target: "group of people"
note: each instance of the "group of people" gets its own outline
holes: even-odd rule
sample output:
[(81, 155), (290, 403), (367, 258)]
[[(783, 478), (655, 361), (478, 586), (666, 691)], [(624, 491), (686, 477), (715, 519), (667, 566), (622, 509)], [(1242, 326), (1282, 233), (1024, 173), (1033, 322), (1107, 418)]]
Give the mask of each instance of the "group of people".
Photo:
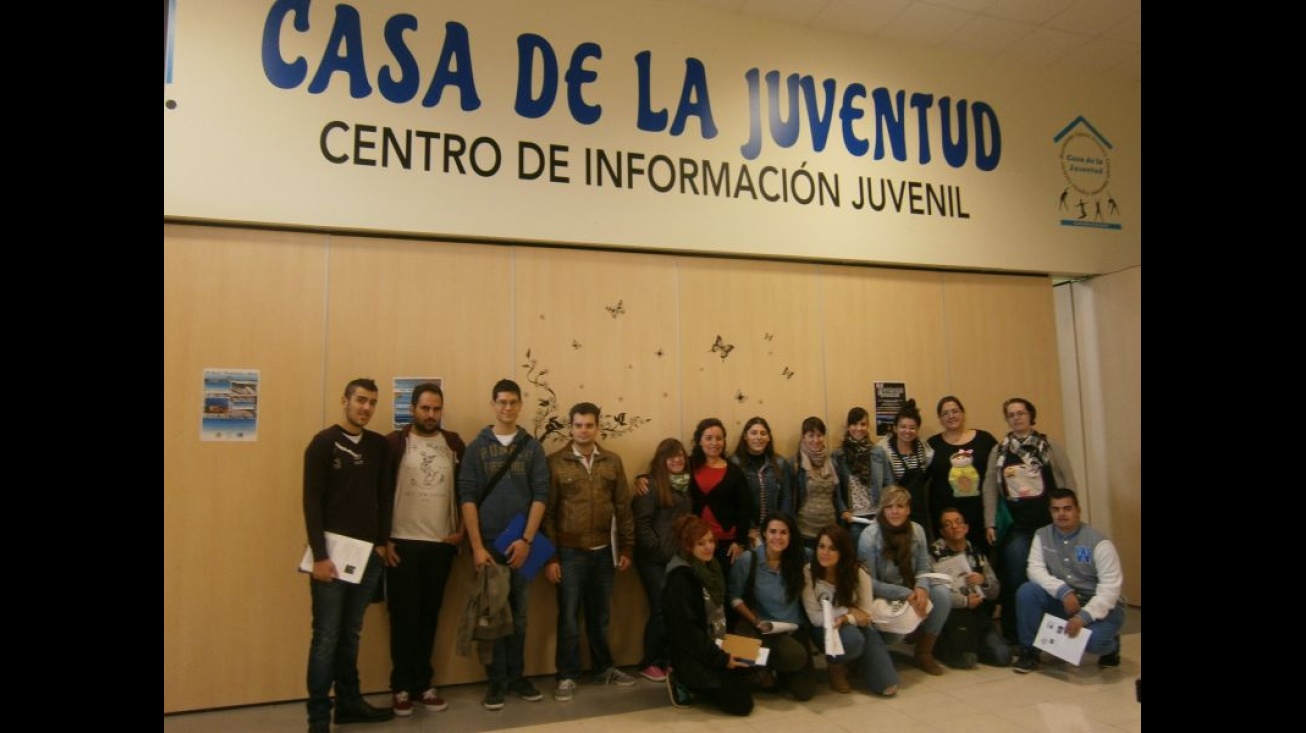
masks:
[[(631, 490), (620, 455), (598, 444), (600, 408), (581, 402), (569, 410), (570, 442), (551, 454), (516, 421), (523, 405), (520, 386), (504, 378), (491, 391), (495, 419), (469, 443), (442, 427), (443, 393), (438, 384), (420, 384), (412, 392), (413, 423), (384, 437), (366, 429), (379, 395), (374, 381), (358, 378), (345, 387), (342, 421), (316, 434), (304, 455), (304, 513), (314, 562), (311, 581), (313, 632), (307, 676), (310, 733), (330, 731), (333, 686), (335, 723), (372, 722), (448, 707), (433, 683), (431, 656), (445, 588), (459, 544), (467, 541), (478, 584), (459, 632), (460, 643), (477, 638), (488, 679), (484, 708), (502, 709), (508, 694), (536, 702), (544, 695), (523, 673), (529, 591), (528, 560), (542, 531), (554, 548), (542, 572), (557, 588), (556, 701), (572, 700), (582, 671), (580, 628), (583, 615), (594, 682), (629, 686), (637, 680), (616, 666), (607, 639), (614, 574), (635, 566), (649, 600), (639, 675), (667, 686), (673, 705), (709, 700), (729, 714), (748, 715), (756, 690), (786, 690), (797, 700), (809, 700), (818, 688), (811, 645), (825, 653), (830, 688), (849, 693), (854, 681), (876, 695), (893, 696), (900, 682), (887, 648), (904, 637), (883, 615), (913, 614), (915, 661), (928, 674), (943, 674), (939, 661), (956, 668), (1012, 664), (1026, 672), (1040, 664), (1033, 640), (1044, 612), (1068, 619), (1066, 632), (1093, 629), (1089, 647), (1104, 667), (1119, 663), (1120, 563), (1109, 540), (1080, 521), (1073, 476), (1063, 451), (1034, 428), (1036, 408), (1021, 397), (1002, 406), (1011, 431), (1003, 440), (966, 426), (964, 406), (952, 395), (937, 402), (942, 432), (922, 442), (920, 413), (912, 400), (896, 413), (892, 432), (874, 443), (866, 409), (850, 409), (840, 445), (828, 451), (826, 424), (816, 416), (802, 421), (800, 447), (792, 460), (777, 454), (766, 419), (750, 418), (728, 458), (724, 423), (712, 417), (698, 422), (689, 452), (676, 438), (664, 439)], [(361, 697), (356, 661), (363, 616), (384, 573), (391, 626), (393, 706), (376, 708)], [(327, 551), (327, 532), (372, 541), (376, 548), (357, 584), (342, 582)], [(733, 656), (722, 648), (727, 632), (760, 639), (766, 663)], [(969, 569), (955, 581), (934, 571), (941, 562), (956, 568), (959, 555)]]

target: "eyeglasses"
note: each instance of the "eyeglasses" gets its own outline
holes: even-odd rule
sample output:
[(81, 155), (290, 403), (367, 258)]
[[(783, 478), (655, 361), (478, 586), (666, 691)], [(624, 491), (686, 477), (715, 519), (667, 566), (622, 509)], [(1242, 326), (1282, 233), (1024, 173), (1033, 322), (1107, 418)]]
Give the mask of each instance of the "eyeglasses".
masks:
[(939, 415), (941, 417), (948, 417), (959, 416), (965, 413), (961, 410), (952, 409), (954, 410), (945, 410), (940, 412)]
[(1030, 414), (1026, 411), (1022, 410), (1012, 411), (1008, 413), (1008, 418), (1011, 418), (1023, 416), (1027, 416)]
[(522, 403), (518, 400), (498, 400), (494, 402), (495, 406), (503, 408), (507, 408), (517, 406)]
[(941, 522), (941, 526), (945, 528), (958, 527), (965, 526), (966, 524), (964, 520), (946, 520)]

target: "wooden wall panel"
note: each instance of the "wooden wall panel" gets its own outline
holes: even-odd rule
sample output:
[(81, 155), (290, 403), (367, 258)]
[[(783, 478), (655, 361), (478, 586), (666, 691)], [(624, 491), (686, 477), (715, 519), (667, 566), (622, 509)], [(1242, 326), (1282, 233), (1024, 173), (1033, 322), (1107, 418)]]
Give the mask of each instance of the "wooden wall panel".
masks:
[[(1067, 433), (1064, 427), (1051, 282), (1045, 278), (985, 274), (944, 273), (943, 278), (950, 391), (966, 405), (968, 427), (986, 429), (1000, 439), (1008, 432), (1002, 413), (1002, 401), (1018, 395), (1029, 400), (1038, 408), (1037, 428), (1064, 445)], [(935, 402), (925, 408), (933, 417)], [(940, 430), (936, 419), (929, 434)]]
[[(300, 493), (302, 453), (309, 436), (320, 427), (325, 250), (322, 236), (165, 225), (164, 230), (164, 711), (286, 699), (303, 695), (303, 672), (308, 650), (309, 598), (303, 577), (293, 570), (305, 543)], [(251, 368), (260, 370), (258, 442), (201, 442), (202, 372), (206, 368)]]
[(801, 421), (810, 414), (825, 417), (825, 386), (823, 376), (823, 317), (817, 266), (802, 264), (680, 258), (680, 320), (684, 402), (683, 435), (688, 443), (700, 418), (719, 417), (727, 429), (727, 446), (732, 453), (745, 422), (754, 415), (765, 416), (772, 428), (776, 451), (792, 457), (798, 449)]
[[(336, 237), (331, 242), (326, 377), (322, 400), (327, 407), (327, 423), (338, 420), (343, 387), (351, 378), (369, 376), (376, 379), (383, 395), (369, 428), (384, 434), (393, 430), (393, 398), (389, 396), (395, 377), (442, 377), (445, 396), (444, 427), (459, 432), (468, 443), (492, 419), (490, 390), (499, 377), (512, 375), (509, 330), (512, 295), (512, 249), (499, 247)], [(463, 553), (455, 563), (437, 635), (436, 678), (442, 684), (484, 679), (484, 668), (473, 658), (460, 657), (452, 652), (470, 570), (470, 553)], [(388, 646), (389, 628), (384, 605), (371, 606), (365, 624), (359, 664), (364, 690), (388, 690), (390, 666)]]
[(934, 401), (947, 390), (947, 345), (942, 302), (940, 273), (833, 266), (822, 268), (826, 342), (828, 346), (824, 365), (830, 390), (829, 415), (832, 433), (841, 441), (849, 408), (860, 405), (871, 412), (874, 430), (874, 381), (906, 381), (909, 398), (915, 399), (924, 416), (920, 435), (928, 437), (936, 426), (931, 414)]

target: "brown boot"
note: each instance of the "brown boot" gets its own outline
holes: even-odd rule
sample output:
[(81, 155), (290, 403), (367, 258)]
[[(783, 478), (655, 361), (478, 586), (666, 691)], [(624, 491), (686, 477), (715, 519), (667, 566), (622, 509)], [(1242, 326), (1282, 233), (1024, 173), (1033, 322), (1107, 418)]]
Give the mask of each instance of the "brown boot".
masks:
[(848, 680), (846, 667), (844, 663), (840, 662), (827, 661), (827, 669), (830, 687), (834, 692), (846, 694), (850, 692), (851, 688)]
[(943, 669), (934, 658), (933, 651), (938, 638), (937, 634), (919, 633), (915, 649), (915, 661), (921, 669), (932, 675), (943, 675)]

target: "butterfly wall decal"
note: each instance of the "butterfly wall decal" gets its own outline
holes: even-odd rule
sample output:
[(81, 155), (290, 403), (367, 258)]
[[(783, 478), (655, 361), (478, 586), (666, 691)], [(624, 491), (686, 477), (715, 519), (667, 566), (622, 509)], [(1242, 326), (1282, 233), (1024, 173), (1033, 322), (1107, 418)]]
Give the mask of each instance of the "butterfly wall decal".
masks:
[(734, 345), (725, 343), (722, 336), (718, 335), (715, 342), (711, 348), (711, 352), (718, 353), (722, 360), (726, 359), (735, 347)]

